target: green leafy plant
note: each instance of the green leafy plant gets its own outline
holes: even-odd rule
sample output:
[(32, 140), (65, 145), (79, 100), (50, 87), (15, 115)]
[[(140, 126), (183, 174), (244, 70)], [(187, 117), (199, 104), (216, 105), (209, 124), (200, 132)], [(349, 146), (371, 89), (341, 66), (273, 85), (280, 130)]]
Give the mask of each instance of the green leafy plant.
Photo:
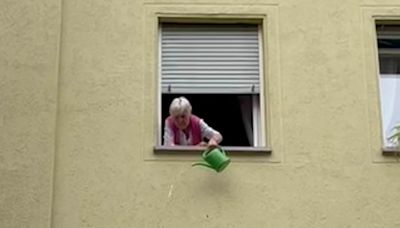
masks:
[(400, 147), (400, 123), (396, 124), (393, 128), (392, 134), (388, 137), (389, 142), (391, 142), (396, 147)]

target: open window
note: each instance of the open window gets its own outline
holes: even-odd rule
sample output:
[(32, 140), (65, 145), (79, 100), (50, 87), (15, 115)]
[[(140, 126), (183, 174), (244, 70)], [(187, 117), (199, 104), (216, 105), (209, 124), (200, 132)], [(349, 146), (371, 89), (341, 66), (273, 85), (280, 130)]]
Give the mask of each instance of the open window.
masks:
[(169, 114), (168, 111), (170, 103), (175, 97), (184, 96), (191, 102), (194, 114), (204, 119), (207, 124), (222, 134), (224, 139), (220, 145), (229, 146), (254, 147), (265, 146), (265, 132), (262, 126), (263, 116), (260, 110), (262, 85), (262, 73), (263, 69), (261, 57), (262, 44), (261, 39), (260, 25), (256, 23), (245, 24), (241, 23), (160, 23), (159, 38), (159, 58), (160, 92), (159, 135), (158, 139), (161, 146), (164, 120)]
[(393, 21), (377, 21), (376, 25), (379, 62), (380, 80), (379, 78), (380, 90), (381, 112), (383, 136), (384, 138), (384, 147), (390, 147), (394, 145), (388, 139), (392, 132), (395, 125), (400, 123), (400, 20), (396, 23)]

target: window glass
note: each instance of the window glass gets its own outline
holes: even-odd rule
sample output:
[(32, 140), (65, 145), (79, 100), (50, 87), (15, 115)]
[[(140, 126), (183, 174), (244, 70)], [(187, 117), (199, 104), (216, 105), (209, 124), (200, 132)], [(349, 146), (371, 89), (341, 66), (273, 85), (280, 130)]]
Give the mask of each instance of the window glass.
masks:
[(387, 139), (393, 132), (393, 127), (400, 122), (400, 21), (399, 24), (381, 24), (377, 23), (376, 29), (377, 31), (379, 60), (380, 78), (380, 93), (381, 109), (382, 123), (384, 142), (384, 146), (392, 146), (392, 143)]

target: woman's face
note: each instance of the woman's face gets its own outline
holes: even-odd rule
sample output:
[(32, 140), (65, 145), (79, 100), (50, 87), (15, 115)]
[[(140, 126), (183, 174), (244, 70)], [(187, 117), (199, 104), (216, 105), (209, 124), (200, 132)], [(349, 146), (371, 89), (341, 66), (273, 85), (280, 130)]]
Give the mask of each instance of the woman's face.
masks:
[(174, 118), (174, 122), (176, 126), (177, 127), (182, 130), (186, 129), (188, 126), (189, 125), (190, 113), (184, 113), (176, 115), (172, 118)]

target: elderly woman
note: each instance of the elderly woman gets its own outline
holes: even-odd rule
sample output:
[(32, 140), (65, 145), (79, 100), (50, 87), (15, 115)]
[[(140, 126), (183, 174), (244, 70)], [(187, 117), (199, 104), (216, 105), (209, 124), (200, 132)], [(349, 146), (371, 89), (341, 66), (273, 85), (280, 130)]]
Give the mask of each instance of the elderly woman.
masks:
[[(170, 105), (170, 110), (169, 108), (170, 116), (165, 120), (164, 139), (164, 145), (168, 146), (181, 145), (212, 146), (216, 146), (222, 141), (222, 137), (220, 133), (207, 125), (204, 120), (192, 114), (192, 107), (189, 101), (184, 97), (180, 97), (174, 99)], [(206, 138), (208, 142), (202, 140)]]

